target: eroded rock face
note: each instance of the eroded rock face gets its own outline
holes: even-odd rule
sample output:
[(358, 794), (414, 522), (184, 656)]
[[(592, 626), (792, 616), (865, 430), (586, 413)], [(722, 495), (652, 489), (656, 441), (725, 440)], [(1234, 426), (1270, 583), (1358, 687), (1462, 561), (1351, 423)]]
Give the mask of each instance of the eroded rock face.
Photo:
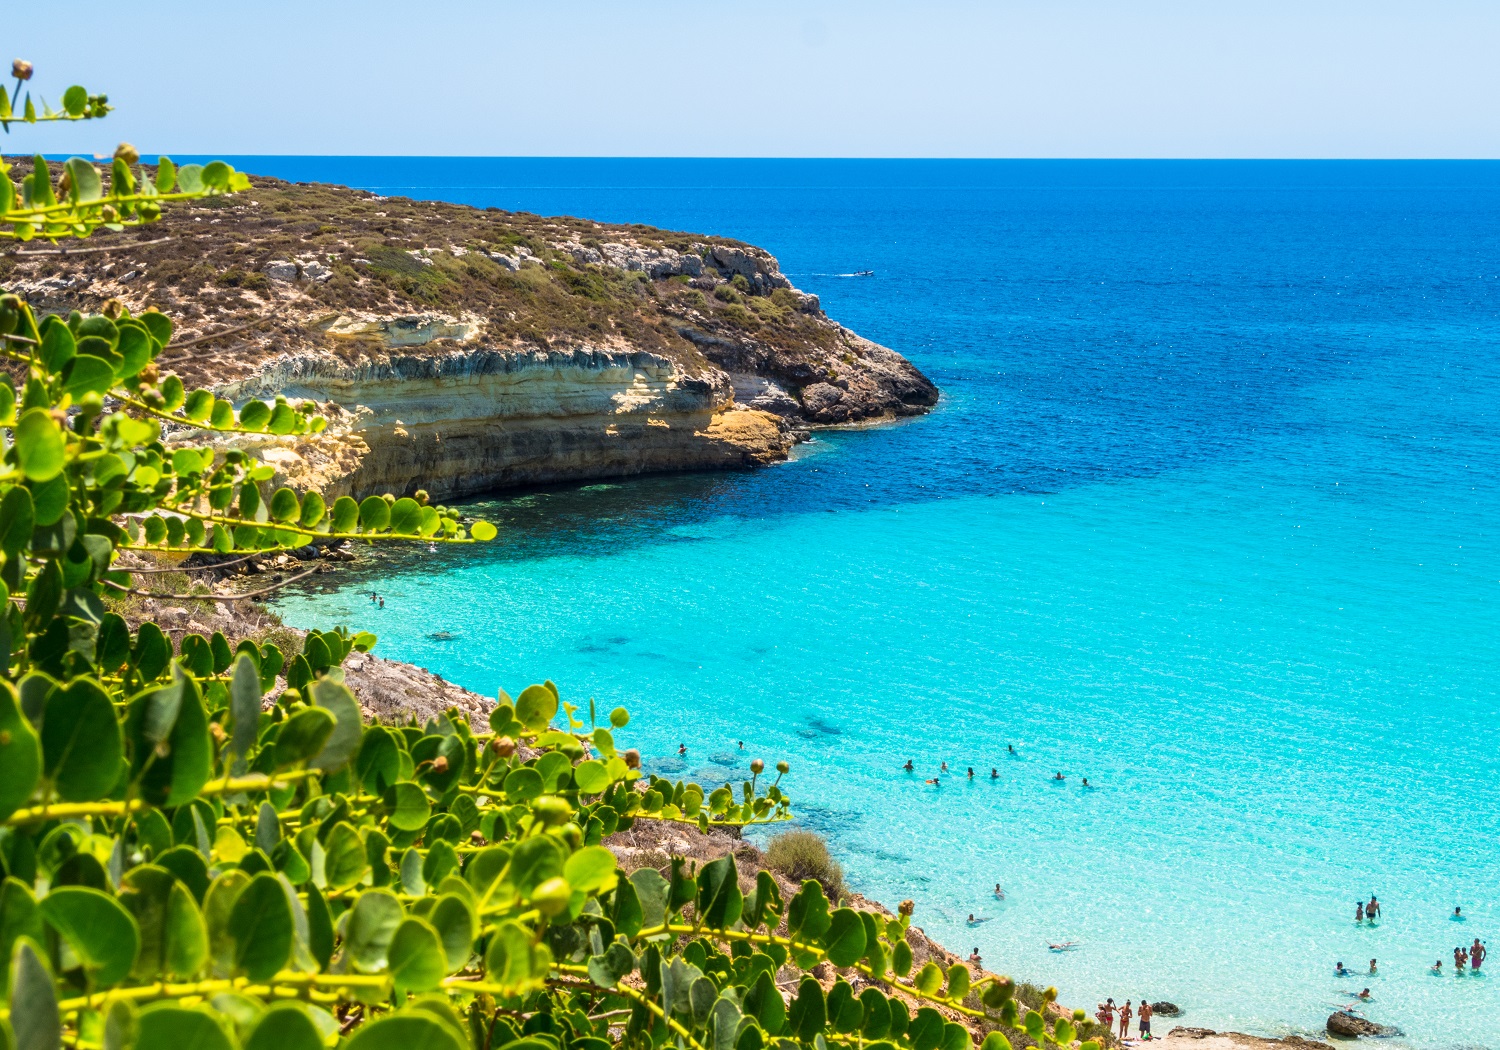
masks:
[(284, 358), (250, 379), (223, 385), (221, 393), (236, 400), (280, 394), (343, 406), (325, 433), (314, 438), (255, 438), (250, 441), (288, 484), (319, 487), (328, 495), (427, 490), (434, 499), (449, 499), (512, 486), (677, 470), (726, 469), (763, 465), (784, 458), (793, 442), (787, 424), (777, 415), (736, 405), (726, 375), (686, 375), (665, 359), (652, 354), (594, 350), (504, 353), (477, 350), (440, 356), (393, 355), (352, 366), (313, 355)]

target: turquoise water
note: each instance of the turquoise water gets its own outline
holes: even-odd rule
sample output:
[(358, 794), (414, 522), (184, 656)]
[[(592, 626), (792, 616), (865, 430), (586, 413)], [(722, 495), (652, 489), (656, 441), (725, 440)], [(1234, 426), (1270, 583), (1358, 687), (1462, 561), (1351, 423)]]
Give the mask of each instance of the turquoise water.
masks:
[[(884, 901), (917, 900), (917, 922), (956, 951), (978, 946), (989, 967), (1059, 988), (1066, 1003), (1167, 997), (1187, 1009), (1180, 1023), (1273, 1034), (1316, 1031), (1350, 991), (1373, 990), (1364, 1012), (1423, 1047), (1500, 1046), (1500, 976), (1452, 977), (1452, 947), (1500, 929), (1499, 792), (1497, 441), (1500, 165), (472, 161), (444, 186), (423, 185), (417, 163), (263, 158), (245, 167), (417, 195), (724, 232), (767, 246), (836, 319), (909, 354), (946, 392), (935, 415), (895, 427), (822, 434), (787, 465), (748, 474), (656, 478), (532, 491), (473, 506), (505, 527), (489, 549), (401, 554), (374, 581), (284, 598), (279, 609), (296, 625), (356, 624), (380, 634), (379, 653), (420, 663), (483, 693), (553, 677), (569, 698), (630, 707), (632, 740), (661, 769), (689, 742), (684, 774), (719, 780), (755, 757), (790, 760), (797, 813), (831, 838), (854, 887)], [(1378, 927), (1355, 927), (1353, 903), (1376, 892), (1385, 909)], [(387, 598), (383, 612), (360, 596), (373, 586)], [(872, 268), (873, 280), (822, 276)], [(1333, 979), (1340, 959), (1360, 976)]]

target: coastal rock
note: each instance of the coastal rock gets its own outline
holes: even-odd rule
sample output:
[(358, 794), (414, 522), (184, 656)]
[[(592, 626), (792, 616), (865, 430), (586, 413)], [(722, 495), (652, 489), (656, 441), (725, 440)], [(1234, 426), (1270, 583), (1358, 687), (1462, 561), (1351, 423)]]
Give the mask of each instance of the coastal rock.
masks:
[(1167, 1001), (1152, 1003), (1152, 1010), (1155, 1015), (1165, 1017), (1176, 1017), (1181, 1016), (1182, 1012), (1181, 1008), (1174, 1003)]
[[(898, 353), (861, 338), (827, 318), (817, 297), (794, 289), (769, 252), (723, 238), (374, 195), (339, 187), (254, 178), (250, 191), (207, 204), (185, 202), (163, 215), (159, 237), (67, 262), (13, 258), (6, 282), (51, 312), (91, 311), (115, 297), (135, 311), (153, 305), (174, 317), (179, 344), (161, 357), (161, 371), (240, 403), (251, 397), (316, 401), (330, 428), (316, 436), (249, 435), (233, 440), (264, 455), (285, 485), (324, 487), (325, 496), (425, 489), (437, 500), (517, 485), (616, 477), (655, 471), (738, 469), (782, 460), (811, 427), (892, 420), (924, 413), (939, 400), (936, 387)], [(260, 280), (218, 280), (243, 268), (246, 258), (259, 260)]]
[(1338, 1011), (1329, 1017), (1325, 1027), (1330, 1035), (1344, 1038), (1371, 1037), (1388, 1037), (1400, 1035), (1400, 1031), (1395, 1027), (1378, 1024), (1344, 1011)]
[(1168, 1038), (1203, 1039), (1213, 1037), (1218, 1034), (1215, 1030), (1198, 1027), (1177, 1026), (1170, 1030)]

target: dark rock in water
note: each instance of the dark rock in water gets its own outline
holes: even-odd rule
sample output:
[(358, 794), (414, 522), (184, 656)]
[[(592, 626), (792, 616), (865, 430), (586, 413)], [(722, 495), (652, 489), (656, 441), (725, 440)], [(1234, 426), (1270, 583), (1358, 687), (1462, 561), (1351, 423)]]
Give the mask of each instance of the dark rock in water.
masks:
[(653, 761), (649, 764), (654, 771), (665, 774), (680, 773), (686, 769), (686, 762), (681, 758), (675, 756)]
[(1330, 1035), (1346, 1038), (1355, 1038), (1363, 1036), (1376, 1037), (1388, 1037), (1400, 1035), (1400, 1030), (1391, 1026), (1381, 1025), (1347, 1012), (1340, 1011), (1333, 1014), (1327, 1019), (1326, 1028)]
[(717, 765), (725, 767), (735, 767), (738, 763), (738, 759), (732, 754), (723, 753), (710, 756), (710, 761)]
[(1166, 1017), (1176, 1017), (1181, 1016), (1182, 1012), (1181, 1008), (1172, 1002), (1166, 1001), (1151, 1004), (1154, 1015)]
[(842, 731), (838, 726), (818, 718), (809, 719), (809, 725), (819, 733), (827, 735), (841, 735)]
[(1183, 1038), (1200, 1039), (1208, 1038), (1217, 1035), (1215, 1030), (1203, 1028), (1178, 1026), (1173, 1028), (1167, 1035), (1172, 1036), (1178, 1036)]
[(814, 739), (819, 735), (816, 731), (809, 729), (797, 730), (798, 735), (807, 739)]
[(428, 634), (426, 637), (431, 640), (444, 641), (457, 639), (457, 635), (446, 631), (436, 631)]

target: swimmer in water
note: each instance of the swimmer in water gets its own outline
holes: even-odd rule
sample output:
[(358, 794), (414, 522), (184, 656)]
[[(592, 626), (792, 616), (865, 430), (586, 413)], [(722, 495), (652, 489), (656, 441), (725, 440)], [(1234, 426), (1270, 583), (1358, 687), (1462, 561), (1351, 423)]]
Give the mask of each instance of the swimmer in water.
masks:
[(1007, 747), (1008, 753), (1012, 755), (1016, 754), (1015, 750), (1013, 745), (1008, 745)]
[(924, 783), (929, 785), (936, 786), (940, 786), (940, 780), (937, 778), (933, 778), (924, 781)]
[(1368, 973), (1371, 975), (1377, 975), (1377, 966), (1376, 959), (1372, 958), (1370, 964)]
[(1351, 975), (1351, 971), (1347, 969), (1340, 960), (1336, 965), (1334, 972), (1335, 977), (1345, 977)]
[(678, 755), (687, 755), (687, 749), (685, 743), (680, 743), (679, 748)]
[(1069, 951), (1077, 946), (1077, 942), (1069, 941), (1049, 944), (1049, 950), (1056, 952)]
[(1057, 782), (1065, 781), (1065, 776), (1059, 771), (1054, 774), (1053, 780)]
[(943, 773), (948, 771), (948, 765), (945, 760), (941, 764), (940, 769)]
[(977, 926), (989, 920), (988, 917), (977, 917), (971, 912), (968, 917), (967, 924), (972, 927)]
[(1451, 921), (1464, 921), (1464, 917), (1461, 912), (1461, 906), (1455, 906)]
[(967, 772), (967, 778), (971, 780), (974, 779), (975, 775), (973, 767), (968, 767)]
[(1465, 969), (1468, 960), (1467, 953), (1463, 947), (1459, 946), (1454, 948), (1454, 968), (1456, 973), (1462, 975)]
[(914, 766), (912, 760), (908, 759), (903, 767), (904, 771), (910, 772), (914, 771)]
[(1442, 973), (1442, 959), (1436, 960), (1431, 968), (1431, 973), (1439, 975)]
[(1356, 901), (1356, 923), (1362, 923), (1364, 919), (1364, 908), (1363, 901)]
[(992, 768), (990, 779), (998, 779), (998, 773), (997, 768), (993, 767)]
[(1469, 953), (1470, 967), (1472, 972), (1477, 973), (1480, 971), (1483, 960), (1487, 957), (1487, 949), (1476, 936)]
[(1366, 905), (1366, 916), (1369, 921), (1374, 922), (1380, 915), (1381, 908), (1373, 891), (1370, 900)]
[(982, 960), (977, 945), (971, 953), (968, 961), (971, 966), (978, 967), (982, 965)]
[(1005, 900), (1005, 893), (1001, 885), (997, 883), (994, 889), (994, 895), (997, 900)]
[(1357, 999), (1368, 1002), (1372, 998), (1369, 987), (1365, 987), (1356, 997)]
[(1091, 788), (1087, 776), (1082, 779), (1082, 787), (1087, 788)]

